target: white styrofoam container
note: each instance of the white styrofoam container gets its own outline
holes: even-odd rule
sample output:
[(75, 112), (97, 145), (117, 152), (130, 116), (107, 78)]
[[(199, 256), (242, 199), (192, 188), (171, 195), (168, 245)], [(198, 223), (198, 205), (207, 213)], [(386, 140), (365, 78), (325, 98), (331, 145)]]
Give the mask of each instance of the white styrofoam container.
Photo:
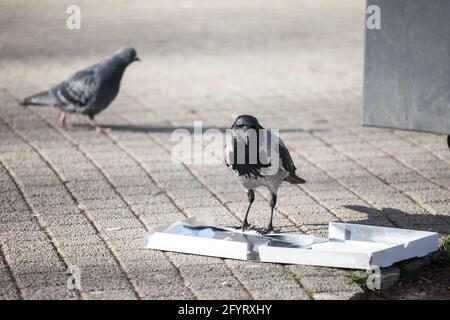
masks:
[(328, 238), (319, 238), (307, 235), (283, 234), (260, 235), (252, 231), (243, 232), (239, 230), (203, 225), (193, 219), (187, 219), (147, 232), (145, 236), (145, 248), (243, 260), (252, 260), (264, 262), (311, 265), (359, 269), (371, 269), (375, 267), (386, 267), (403, 260), (426, 255), (438, 249), (438, 233), (411, 230), (332, 222), (329, 223), (329, 233)]

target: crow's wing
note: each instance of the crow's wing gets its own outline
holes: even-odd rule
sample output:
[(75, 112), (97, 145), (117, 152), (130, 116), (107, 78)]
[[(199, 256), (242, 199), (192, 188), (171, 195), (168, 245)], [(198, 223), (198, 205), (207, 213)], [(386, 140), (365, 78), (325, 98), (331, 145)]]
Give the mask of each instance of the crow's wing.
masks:
[(295, 173), (296, 168), (294, 164), (290, 154), (289, 151), (280, 138), (279, 141), (279, 155), (283, 166), (287, 171), (291, 173)]
[(223, 153), (224, 159), (224, 163), (228, 166), (232, 165), (234, 162), (234, 148), (233, 139), (231, 135), (226, 135), (226, 139), (224, 149), (224, 155)]

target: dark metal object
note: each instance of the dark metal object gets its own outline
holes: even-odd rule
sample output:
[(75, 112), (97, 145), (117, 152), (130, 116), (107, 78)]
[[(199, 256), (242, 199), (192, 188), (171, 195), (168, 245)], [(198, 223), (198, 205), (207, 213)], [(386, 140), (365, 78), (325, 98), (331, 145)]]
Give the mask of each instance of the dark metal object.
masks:
[(376, 5), (380, 7), (381, 17), (381, 29), (366, 30), (364, 85), (363, 125), (450, 134), (450, 0), (367, 0), (367, 6)]

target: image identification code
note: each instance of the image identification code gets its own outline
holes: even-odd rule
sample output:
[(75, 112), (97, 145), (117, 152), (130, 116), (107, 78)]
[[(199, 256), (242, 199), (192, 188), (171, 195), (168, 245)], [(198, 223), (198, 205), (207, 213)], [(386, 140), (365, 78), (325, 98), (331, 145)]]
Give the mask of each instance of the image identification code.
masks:
[(269, 315), (273, 305), (244, 304), (241, 305), (237, 304), (225, 304), (218, 308), (203, 306), (190, 306), (188, 304), (179, 307), (178, 312), (179, 315), (202, 315), (207, 318), (214, 314), (231, 315)]

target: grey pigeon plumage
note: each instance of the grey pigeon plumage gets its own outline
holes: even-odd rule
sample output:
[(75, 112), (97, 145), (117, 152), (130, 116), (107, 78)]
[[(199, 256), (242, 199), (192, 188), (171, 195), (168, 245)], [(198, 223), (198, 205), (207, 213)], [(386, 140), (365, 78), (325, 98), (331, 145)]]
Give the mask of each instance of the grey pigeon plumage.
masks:
[(232, 134), (225, 147), (225, 162), (235, 173), (239, 183), (247, 192), (249, 204), (244, 219), (242, 229), (245, 230), (248, 226), (248, 215), (252, 204), (254, 200), (254, 189), (260, 187), (266, 187), (269, 191), (271, 195), (270, 203), (271, 211), (270, 219), (266, 229), (263, 232), (267, 233), (272, 231), (273, 227), (272, 222), (274, 209), (277, 199), (277, 192), (284, 180), (292, 184), (304, 184), (306, 181), (296, 175), (296, 168), (289, 152), (281, 139), (269, 130), (266, 130), (261, 126), (256, 118), (250, 115), (241, 115), (235, 121), (232, 127)]
[(129, 64), (139, 60), (135, 48), (121, 48), (100, 62), (83, 70), (77, 72), (62, 82), (54, 86), (47, 91), (36, 94), (24, 99), (21, 105), (26, 106), (30, 105), (41, 106), (53, 105), (62, 111), (60, 120), (61, 126), (65, 127), (66, 113), (77, 113), (87, 115), (90, 119), (92, 125), (98, 130), (104, 133), (106, 129), (99, 126), (94, 119), (96, 115), (109, 106), (118, 94), (122, 77), (125, 70)]

